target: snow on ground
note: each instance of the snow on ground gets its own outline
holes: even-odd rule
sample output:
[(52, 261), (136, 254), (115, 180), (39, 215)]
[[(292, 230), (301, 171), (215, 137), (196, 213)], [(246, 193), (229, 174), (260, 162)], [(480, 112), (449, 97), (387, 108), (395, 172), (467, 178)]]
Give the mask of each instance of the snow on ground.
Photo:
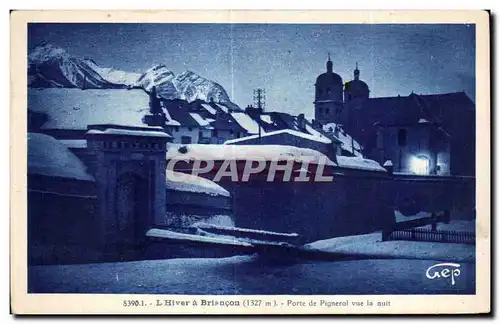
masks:
[[(448, 223), (438, 222), (437, 225), (437, 230), (454, 231), (475, 232), (475, 220), (452, 220)], [(409, 215), (407, 216), (396, 210), (394, 212), (396, 223), (412, 220), (424, 218), (430, 218), (432, 213), (422, 211), (414, 215)], [(420, 228), (431, 229), (431, 225), (427, 225), (419, 227)]]
[(32, 174), (68, 178), (80, 180), (84, 180), (93, 181), (94, 179), (91, 175), (87, 173), (87, 168), (65, 145), (54, 138), (45, 134), (35, 133), (28, 133), (28, 174)]
[(85, 90), (77, 89), (66, 89), (56, 88), (38, 89), (28, 88), (28, 109), (48, 115), (48, 120), (42, 125), (42, 129), (81, 129), (86, 130), (88, 124), (111, 124), (137, 126), (147, 126), (142, 121), (142, 117), (149, 112), (149, 97), (143, 90), (109, 89), (89, 89)]
[[(202, 144), (173, 144), (169, 143), (167, 146), (167, 160), (235, 160), (243, 161), (252, 159), (268, 161), (275, 160), (293, 160), (299, 162), (305, 162), (323, 164), (335, 166), (336, 164), (325, 155), (315, 150), (282, 145), (234, 145)], [(179, 148), (184, 146), (187, 148), (187, 152), (183, 153), (179, 152)]]
[(381, 233), (378, 232), (369, 234), (341, 237), (318, 241), (305, 245), (305, 248), (330, 252), (379, 256), (397, 257), (415, 259), (440, 260), (446, 260), (458, 262), (475, 262), (475, 245), (444, 243), (405, 241), (382, 241)]
[[(297, 131), (289, 129), (280, 130), (269, 132), (261, 135), (261, 137), (266, 137), (273, 136), (281, 134), (290, 134), (290, 135), (306, 139), (313, 141), (328, 144), (332, 144), (331, 140), (323, 136), (312, 135)], [(226, 141), (224, 144), (230, 144), (247, 141), (247, 140), (259, 138), (259, 135), (252, 135), (246, 137), (238, 138)]]
[[(453, 231), (468, 232), (475, 233), (475, 220), (452, 220), (449, 224), (443, 223), (438, 223), (437, 226), (437, 230), (449, 231)], [(420, 227), (430, 229), (432, 225), (427, 225), (425, 226)]]
[[(243, 112), (232, 112), (231, 115), (241, 127), (245, 129), (248, 133), (253, 134), (258, 134), (259, 132), (259, 127), (258, 123), (245, 113)], [(263, 129), (261, 127), (261, 134), (265, 133)]]
[(170, 190), (201, 193), (207, 194), (212, 196), (216, 196), (221, 195), (221, 196), (230, 197), (230, 195), (228, 191), (214, 182), (191, 174), (187, 174), (174, 171), (166, 169), (166, 188)]
[(380, 166), (378, 162), (360, 157), (356, 156), (355, 157), (341, 156), (337, 156), (337, 161), (339, 166), (346, 168), (359, 169), (373, 171), (378, 171), (387, 172), (387, 170)]
[(263, 294), (298, 295), (372, 294), (445, 294), (474, 293), (475, 281), (475, 264), (461, 264), (461, 275), (456, 278), (456, 284), (452, 286), (449, 278), (431, 280), (425, 277), (426, 270), (437, 262), (426, 260), (366, 260), (323, 262), (272, 263), (263, 261), (256, 256), (236, 256), (227, 258), (176, 259), (75, 265), (41, 266), (28, 266), (28, 292), (33, 293), (101, 293), (158, 294), (244, 295)]

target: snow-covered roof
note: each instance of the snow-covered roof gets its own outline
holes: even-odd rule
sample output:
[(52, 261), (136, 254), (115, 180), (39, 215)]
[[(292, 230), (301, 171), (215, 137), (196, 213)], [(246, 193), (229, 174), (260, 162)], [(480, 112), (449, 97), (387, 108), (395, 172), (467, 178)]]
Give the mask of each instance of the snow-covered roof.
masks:
[(181, 126), (181, 124), (176, 120), (172, 118), (170, 114), (168, 109), (166, 107), (163, 111), (165, 115), (166, 119), (165, 124), (167, 126)]
[[(248, 133), (253, 134), (258, 134), (259, 132), (259, 124), (244, 112), (235, 112), (230, 115), (236, 120), (239, 125), (245, 129)], [(261, 127), (261, 132), (263, 135), (264, 131)]]
[(386, 169), (381, 166), (375, 161), (356, 156), (352, 157), (344, 156), (337, 156), (337, 162), (339, 167), (358, 169), (373, 171), (381, 171), (386, 172)]
[(260, 115), (261, 120), (269, 124), (273, 124), (273, 123), (272, 119), (270, 115)]
[(207, 110), (210, 114), (215, 115), (217, 113), (216, 109), (212, 107), (208, 104), (201, 104), (201, 106)]
[(104, 130), (92, 129), (87, 132), (87, 134), (92, 135), (119, 135), (124, 136), (159, 137), (163, 137), (167, 138), (172, 137), (164, 132), (157, 130), (138, 130), (128, 129), (112, 128), (108, 128)]
[(210, 124), (209, 121), (208, 121), (201, 116), (197, 113), (190, 112), (191, 117), (202, 127), (207, 126)]
[[(269, 161), (274, 160), (293, 160), (299, 162), (305, 162), (330, 165), (334, 166), (337, 165), (325, 155), (312, 149), (281, 145), (234, 145), (202, 144), (179, 144), (167, 143), (167, 160), (220, 160), (239, 160), (243, 161), (252, 159)], [(179, 152), (179, 148), (183, 146), (187, 148), (186, 154)]]
[[(327, 144), (331, 144), (333, 142), (325, 136), (320, 137), (289, 129), (283, 129), (281, 130), (273, 131), (261, 135), (261, 137), (266, 137), (273, 136), (281, 134), (288, 134), (294, 136), (299, 137), (313, 141)], [(232, 144), (258, 138), (260, 137), (257, 135), (252, 135), (245, 137), (229, 140), (224, 143), (226, 144)]]
[(50, 136), (38, 133), (28, 133), (28, 174), (32, 174), (84, 180), (93, 181), (94, 179), (91, 175), (87, 173), (87, 167), (61, 142)]
[(214, 182), (191, 174), (187, 174), (170, 170), (166, 170), (166, 188), (170, 190), (189, 192), (202, 193), (207, 194), (212, 196), (216, 196), (221, 195), (221, 196), (230, 197), (230, 195), (228, 191)]
[(69, 148), (87, 148), (87, 140), (83, 139), (67, 139), (65, 140), (63, 139), (59, 140), (59, 141)]
[(87, 125), (94, 124), (113, 124), (133, 126), (145, 126), (142, 121), (143, 116), (149, 112), (149, 96), (142, 90), (136, 89), (132, 90), (120, 89), (90, 89), (86, 90), (61, 88), (52, 88), (40, 89), (28, 88), (28, 109), (37, 112), (46, 114), (48, 118), (46, 122), (42, 125), (42, 129), (72, 129), (87, 130)]
[(225, 106), (218, 103), (216, 103), (217, 107), (219, 107), (224, 113), (228, 113), (228, 108)]
[[(341, 142), (341, 146), (344, 150), (352, 153), (357, 156), (362, 157), (360, 144), (355, 140), (341, 128), (340, 128), (338, 132), (333, 136), (336, 136)], [(338, 126), (334, 123), (328, 123), (324, 125), (323, 126), (323, 130), (326, 132), (333, 134), (335, 129)]]
[(393, 165), (392, 161), (390, 160), (388, 160), (384, 162), (383, 166), (386, 167), (392, 167)]

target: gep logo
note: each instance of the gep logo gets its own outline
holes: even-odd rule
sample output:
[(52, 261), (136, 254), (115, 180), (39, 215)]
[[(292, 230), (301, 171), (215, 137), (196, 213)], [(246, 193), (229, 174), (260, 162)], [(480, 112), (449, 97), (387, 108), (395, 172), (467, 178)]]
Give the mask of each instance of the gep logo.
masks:
[(445, 278), (451, 278), (451, 284), (455, 286), (455, 278), (459, 276), (461, 272), (459, 268), (460, 268), (460, 264), (452, 263), (439, 263), (441, 264), (436, 264), (428, 268), (426, 272), (426, 276), (428, 279)]

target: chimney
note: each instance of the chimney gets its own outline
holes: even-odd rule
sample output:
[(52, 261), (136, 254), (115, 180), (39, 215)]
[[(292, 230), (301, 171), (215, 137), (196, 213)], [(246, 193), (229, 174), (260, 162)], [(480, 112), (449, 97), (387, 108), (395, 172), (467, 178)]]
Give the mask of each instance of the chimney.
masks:
[(334, 135), (334, 136), (338, 138), (339, 134), (340, 127), (339, 126), (335, 124), (333, 131)]
[(303, 113), (302, 113), (297, 116), (297, 120), (299, 129), (303, 130), (304, 128), (305, 130), (305, 117)]

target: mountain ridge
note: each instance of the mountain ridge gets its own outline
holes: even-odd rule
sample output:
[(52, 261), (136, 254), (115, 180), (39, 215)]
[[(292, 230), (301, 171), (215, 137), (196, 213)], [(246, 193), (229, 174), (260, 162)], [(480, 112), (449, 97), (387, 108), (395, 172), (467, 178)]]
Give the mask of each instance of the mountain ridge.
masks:
[(199, 75), (192, 71), (188, 70), (176, 75), (164, 64), (158, 64), (154, 65), (143, 73), (126, 72), (112, 67), (101, 67), (91, 58), (77, 58), (68, 53), (65, 49), (48, 43), (41, 43), (28, 54), (28, 87), (37, 88), (58, 88), (105, 89), (141, 88), (149, 93), (154, 85), (160, 97), (168, 100), (181, 99), (190, 102), (197, 100), (212, 101), (237, 106), (232, 102), (223, 86), (216, 82)]

